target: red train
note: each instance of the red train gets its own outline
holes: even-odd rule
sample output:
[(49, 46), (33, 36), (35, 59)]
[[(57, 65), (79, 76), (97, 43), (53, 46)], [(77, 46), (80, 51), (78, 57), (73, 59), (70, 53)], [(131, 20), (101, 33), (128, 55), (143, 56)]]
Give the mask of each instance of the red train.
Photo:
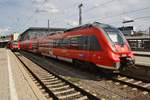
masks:
[(18, 51), (20, 49), (20, 45), (18, 41), (10, 41), (9, 43), (8, 41), (7, 48), (8, 48), (12, 50), (13, 51)]
[(125, 38), (121, 32), (116, 28), (113, 27), (109, 25), (96, 22), (92, 23), (94, 24), (88, 24), (70, 29), (65, 31), (61, 33), (58, 32), (50, 34), (45, 36), (39, 37), (28, 37), (24, 35), (23, 34), (19, 42), (21, 51), (22, 50), (26, 50), (31, 52), (40, 53), (40, 54), (52, 57), (59, 59), (68, 61), (73, 62), (73, 63), (82, 65), (91, 69), (97, 67), (95, 68), (100, 68), (112, 71), (112, 72), (117, 71), (125, 67), (129, 66), (134, 65), (134, 57), (132, 52)]

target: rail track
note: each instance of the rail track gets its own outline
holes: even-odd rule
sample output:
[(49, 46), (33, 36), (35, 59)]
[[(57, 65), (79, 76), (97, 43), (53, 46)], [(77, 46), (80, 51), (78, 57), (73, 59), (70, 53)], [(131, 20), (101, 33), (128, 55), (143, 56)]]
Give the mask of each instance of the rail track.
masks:
[(139, 80), (138, 78), (132, 77), (128, 75), (123, 74), (119, 74), (118, 77), (112, 78), (113, 81), (120, 82), (121, 83), (132, 87), (135, 88), (145, 91), (150, 92), (150, 82), (146, 80), (147, 81), (143, 80)]
[[(123, 86), (128, 86), (132, 88), (133, 89), (135, 89), (142, 90), (144, 94), (145, 93), (148, 92), (149, 94), (150, 90), (150, 81), (148, 80), (146, 80), (134, 77), (134, 76), (127, 75), (122, 73), (121, 72), (118, 76), (118, 77), (113, 78), (110, 80), (114, 80), (113, 81), (118, 83), (119, 81), (119, 83), (125, 85)], [(38, 61), (37, 64), (39, 65)], [(35, 57), (34, 59), (36, 59)], [(33, 59), (32, 61), (34, 61)], [(30, 57), (29, 58), (30, 60)], [(35, 61), (36, 63), (36, 60)]]
[[(85, 90), (72, 83), (68, 81), (56, 74), (47, 70), (42, 68), (42, 66), (41, 66), (35, 62), (34, 63), (30, 60), (23, 56), (20, 56), (19, 53), (15, 53), (16, 56), (21, 62), (25, 67), (30, 75), (32, 79), (37, 85), (41, 87), (41, 90), (47, 99), (62, 100), (100, 100), (100, 98), (99, 98)], [(30, 65), (29, 63), (30, 61)]]

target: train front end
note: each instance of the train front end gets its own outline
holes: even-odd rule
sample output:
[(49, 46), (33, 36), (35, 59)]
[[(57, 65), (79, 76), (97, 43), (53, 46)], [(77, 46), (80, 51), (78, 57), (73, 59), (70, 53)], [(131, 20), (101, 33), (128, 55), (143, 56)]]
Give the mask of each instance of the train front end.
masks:
[(108, 56), (109, 62), (111, 62), (111, 67), (114, 67), (111, 69), (115, 69), (120, 71), (125, 69), (134, 65), (135, 62), (133, 52), (132, 52), (128, 43), (121, 31), (118, 30), (118, 29), (106, 24), (102, 24), (100, 23), (98, 24), (101, 29), (102, 30), (105, 37), (106, 37), (107, 43), (107, 47), (106, 51)]

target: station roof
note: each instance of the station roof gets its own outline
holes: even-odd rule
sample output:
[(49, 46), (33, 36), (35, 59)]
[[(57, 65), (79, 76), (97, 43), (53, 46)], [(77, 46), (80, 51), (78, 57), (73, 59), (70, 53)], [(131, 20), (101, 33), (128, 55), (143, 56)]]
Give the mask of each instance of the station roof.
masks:
[(53, 28), (49, 27), (51, 28), (43, 27), (31, 27), (29, 28), (22, 33), (23, 34), (29, 31), (49, 31), (47, 30), (52, 31), (65, 31), (67, 29), (63, 28)]

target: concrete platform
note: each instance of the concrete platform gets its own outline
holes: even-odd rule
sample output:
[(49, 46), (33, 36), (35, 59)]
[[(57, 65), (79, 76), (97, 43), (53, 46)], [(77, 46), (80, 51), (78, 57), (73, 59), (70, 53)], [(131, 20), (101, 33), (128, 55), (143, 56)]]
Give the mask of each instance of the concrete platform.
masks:
[(134, 51), (135, 57), (135, 63), (141, 65), (150, 66), (150, 52), (136, 51)]
[(138, 56), (143, 56), (150, 57), (150, 52), (137, 51), (134, 51), (134, 54)]
[(148, 66), (150, 67), (150, 57), (137, 56), (135, 56), (135, 64)]
[(11, 51), (3, 48), (0, 48), (0, 100), (44, 100), (40, 98), (44, 98), (40, 95), (39, 91), (34, 83), (30, 78), (29, 80), (29, 75), (27, 78), (27, 73), (23, 67), (23, 66)]

